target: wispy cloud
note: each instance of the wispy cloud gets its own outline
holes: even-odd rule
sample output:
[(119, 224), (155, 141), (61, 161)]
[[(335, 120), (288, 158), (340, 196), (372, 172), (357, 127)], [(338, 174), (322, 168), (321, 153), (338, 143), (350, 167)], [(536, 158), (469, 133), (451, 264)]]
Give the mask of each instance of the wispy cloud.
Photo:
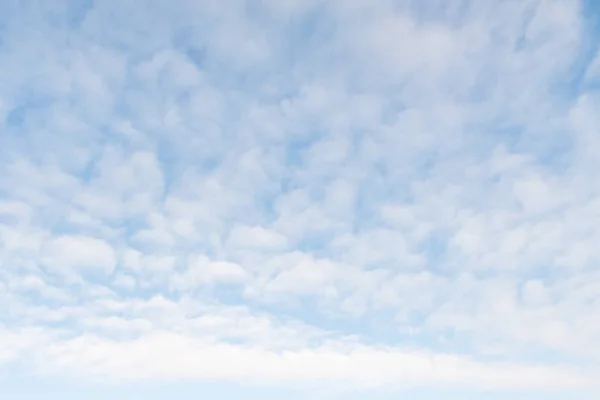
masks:
[(9, 378), (81, 380), (88, 382), (154, 382), (213, 381), (268, 387), (327, 387), (343, 397), (358, 389), (372, 396), (419, 387), (507, 390), (596, 390), (600, 363), (600, 229), (600, 184), (599, 61), (594, 9), (577, 0), (511, 1), (258, 1), (91, 1), (7, 2), (0, 7), (0, 365)]

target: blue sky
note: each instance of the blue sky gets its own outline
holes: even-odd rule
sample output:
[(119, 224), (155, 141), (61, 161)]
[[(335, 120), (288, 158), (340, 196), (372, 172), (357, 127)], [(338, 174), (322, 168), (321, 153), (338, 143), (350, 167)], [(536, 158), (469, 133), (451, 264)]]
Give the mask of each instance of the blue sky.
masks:
[(600, 184), (600, 61), (597, 11), (593, 3), (570, 0), (469, 1), (352, 0), (210, 1), (70, 1), (0, 1), (0, 397), (62, 399), (88, 398), (137, 399), (188, 398), (409, 399), (593, 399), (600, 394)]

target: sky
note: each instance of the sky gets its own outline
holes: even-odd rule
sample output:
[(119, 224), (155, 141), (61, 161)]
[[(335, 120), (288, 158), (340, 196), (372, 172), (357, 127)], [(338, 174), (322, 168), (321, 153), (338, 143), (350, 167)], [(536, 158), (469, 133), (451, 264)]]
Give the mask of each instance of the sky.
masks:
[(600, 82), (600, 11), (597, 3), (572, 0), (170, 0), (4, 0), (0, 2), (0, 398), (23, 399), (324, 399), (534, 399), (597, 399), (600, 395)]

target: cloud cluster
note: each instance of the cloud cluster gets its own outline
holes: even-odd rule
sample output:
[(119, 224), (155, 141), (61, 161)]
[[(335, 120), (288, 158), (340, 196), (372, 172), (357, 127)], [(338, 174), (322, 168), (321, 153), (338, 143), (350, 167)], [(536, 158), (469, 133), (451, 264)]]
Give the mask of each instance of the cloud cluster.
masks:
[(600, 55), (590, 6), (577, 0), (475, 1), (228, 1), (177, 1), (169, 3), (150, 1), (25, 2), (0, 5), (0, 368), (8, 373), (108, 381), (213, 380), (274, 385), (326, 384), (374, 389), (429, 385), (509, 389), (588, 388), (596, 385), (600, 355), (600, 185), (596, 176), (600, 163)]

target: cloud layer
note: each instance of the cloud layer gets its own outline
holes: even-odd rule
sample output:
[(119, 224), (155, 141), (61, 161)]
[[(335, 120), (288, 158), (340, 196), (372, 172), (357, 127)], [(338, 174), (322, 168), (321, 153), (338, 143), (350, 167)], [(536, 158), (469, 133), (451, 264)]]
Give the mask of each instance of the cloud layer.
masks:
[(227, 1), (134, 1), (6, 2), (0, 8), (0, 370), (8, 377), (79, 379), (90, 382), (219, 381), (272, 387), (314, 385), (361, 390), (401, 390), (415, 386), (473, 388), (491, 390), (596, 390), (600, 361), (600, 184), (596, 176), (600, 165), (600, 58), (594, 8), (576, 0), (478, 1)]

